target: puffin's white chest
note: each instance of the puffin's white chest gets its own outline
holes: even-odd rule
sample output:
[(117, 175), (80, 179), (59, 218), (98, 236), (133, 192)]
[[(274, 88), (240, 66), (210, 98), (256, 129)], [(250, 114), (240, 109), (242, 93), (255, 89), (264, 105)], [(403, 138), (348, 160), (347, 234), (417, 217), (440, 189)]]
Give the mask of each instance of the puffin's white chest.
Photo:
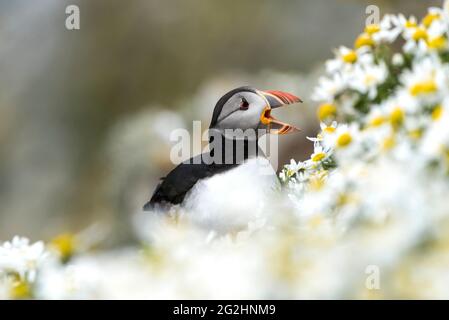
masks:
[(247, 226), (248, 222), (263, 218), (261, 214), (268, 198), (272, 192), (280, 185), (275, 172), (266, 158), (257, 158), (249, 160), (243, 164), (231, 170), (200, 181), (194, 186), (185, 199), (184, 206), (187, 210), (188, 218), (201, 225), (220, 232), (225, 232), (241, 228)]

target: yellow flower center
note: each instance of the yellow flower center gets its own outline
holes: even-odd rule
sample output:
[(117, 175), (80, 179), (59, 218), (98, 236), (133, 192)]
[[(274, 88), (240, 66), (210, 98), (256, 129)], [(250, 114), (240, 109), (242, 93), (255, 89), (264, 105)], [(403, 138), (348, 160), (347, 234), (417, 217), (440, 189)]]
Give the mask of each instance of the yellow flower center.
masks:
[(395, 137), (393, 136), (391, 136), (384, 139), (383, 144), (382, 146), (384, 150), (389, 150), (393, 148), (395, 146), (396, 142)]
[(432, 23), (436, 20), (440, 18), (440, 14), (436, 13), (429, 13), (423, 18), (422, 22), (425, 27), (430, 27)]
[(342, 134), (337, 138), (337, 146), (341, 147), (345, 147), (351, 143), (352, 141), (352, 136), (347, 132), (346, 132)]
[(365, 46), (373, 46), (374, 44), (374, 42), (370, 35), (366, 33), (362, 33), (364, 34), (359, 35), (355, 42), (355, 48), (359, 48)]
[(402, 125), (405, 116), (403, 110), (399, 107), (397, 107), (391, 112), (390, 117), (390, 122), (393, 127), (396, 128)]
[(406, 21), (405, 26), (407, 28), (412, 28), (417, 27), (417, 23), (414, 21), (409, 19), (409, 20)]
[(326, 127), (322, 130), (326, 133), (334, 133), (336, 129), (336, 128), (332, 126), (328, 126)]
[(358, 57), (357, 56), (356, 52), (352, 50), (350, 50), (350, 51), (342, 56), (342, 60), (346, 63), (348, 63), (352, 64), (356, 62)]
[(286, 171), (287, 177), (289, 177), (289, 178), (293, 176), (295, 173), (295, 171), (289, 169), (289, 170)]
[(443, 109), (441, 105), (439, 105), (435, 107), (431, 115), (432, 120), (436, 121), (440, 119), (443, 113)]
[(336, 113), (337, 109), (335, 105), (327, 103), (321, 105), (318, 110), (318, 117), (321, 121), (327, 119), (336, 115)]
[(75, 244), (76, 240), (74, 235), (72, 234), (62, 234), (52, 240), (51, 244), (54, 249), (60, 254), (61, 258), (62, 261), (66, 261), (71, 258), (74, 253), (76, 245)]
[(374, 84), (376, 80), (376, 77), (375, 76), (371, 74), (367, 74), (364, 79), (364, 83), (368, 86), (370, 86)]
[(372, 118), (370, 122), (370, 126), (375, 127), (377, 127), (383, 124), (385, 121), (386, 120), (385, 117), (381, 116), (375, 116), (377, 117)]
[(416, 96), (424, 94), (430, 94), (436, 92), (438, 89), (437, 85), (433, 79), (424, 81), (417, 83), (410, 88), (410, 91), (411, 95)]
[(413, 34), (412, 38), (416, 41), (421, 40), (426, 40), (428, 36), (427, 31), (423, 28), (417, 28)]
[(336, 201), (336, 205), (339, 207), (345, 206), (351, 202), (352, 198), (349, 194), (344, 193), (340, 193), (337, 198)]
[(322, 160), (326, 157), (326, 154), (322, 152), (317, 153), (313, 154), (311, 158), (313, 162), (318, 162)]
[(414, 129), (416, 130), (412, 130), (408, 133), (410, 138), (416, 140), (420, 138), (421, 138), (422, 134), (422, 130), (420, 129)]
[(308, 221), (309, 226), (312, 228), (316, 228), (320, 226), (324, 222), (324, 218), (322, 216), (318, 215), (317, 215), (313, 217)]
[(372, 24), (367, 26), (366, 25), (365, 32), (366, 33), (371, 35), (380, 31), (380, 26), (377, 24)]
[(327, 170), (323, 170), (316, 173), (312, 176), (311, 177), (309, 181), (309, 185), (312, 190), (317, 191), (321, 189), (324, 185), (327, 174)]
[(438, 50), (446, 47), (447, 42), (446, 38), (442, 36), (438, 36), (428, 40), (427, 43), (429, 47), (429, 48)]
[(30, 285), (25, 281), (23, 280), (18, 280), (13, 283), (10, 289), (9, 293), (11, 298), (14, 299), (26, 299), (31, 298), (32, 294)]

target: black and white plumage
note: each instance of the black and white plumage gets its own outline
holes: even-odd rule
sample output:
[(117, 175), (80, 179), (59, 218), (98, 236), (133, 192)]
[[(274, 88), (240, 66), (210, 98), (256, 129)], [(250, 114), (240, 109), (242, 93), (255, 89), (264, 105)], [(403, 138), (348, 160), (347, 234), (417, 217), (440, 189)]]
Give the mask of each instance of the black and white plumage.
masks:
[(155, 204), (181, 204), (189, 190), (196, 184), (198, 180), (205, 179), (213, 176), (213, 175), (225, 172), (235, 167), (235, 165), (229, 164), (205, 164), (202, 158), (203, 154), (196, 157), (201, 159), (199, 164), (196, 164), (193, 158), (180, 164), (174, 169), (164, 178), (163, 177), (153, 194), (150, 201), (144, 206), (144, 210), (150, 210)]
[[(186, 198), (199, 198), (203, 201), (208, 200), (196, 195), (192, 197), (191, 192), (210, 182), (212, 177), (222, 177), (232, 172), (237, 172), (240, 177), (244, 171), (241, 165), (255, 162), (250, 160), (262, 156), (261, 152), (257, 145), (258, 135), (252, 138), (244, 137), (229, 136), (227, 130), (242, 130), (253, 129), (257, 132), (268, 132), (276, 134), (284, 134), (297, 131), (295, 127), (279, 121), (271, 116), (271, 109), (302, 101), (295, 96), (281, 91), (262, 91), (249, 87), (240, 87), (225, 94), (217, 103), (214, 109), (209, 131), (214, 133), (211, 137), (209, 148), (211, 151), (197, 156), (182, 163), (174, 169), (159, 183), (150, 200), (144, 207), (145, 211), (151, 210), (158, 206), (162, 207), (175, 204), (184, 204)], [(244, 151), (239, 158), (237, 150), (240, 146)], [(236, 171), (239, 166), (241, 171)], [(256, 147), (251, 146), (255, 143)], [(223, 161), (214, 161), (219, 159)]]

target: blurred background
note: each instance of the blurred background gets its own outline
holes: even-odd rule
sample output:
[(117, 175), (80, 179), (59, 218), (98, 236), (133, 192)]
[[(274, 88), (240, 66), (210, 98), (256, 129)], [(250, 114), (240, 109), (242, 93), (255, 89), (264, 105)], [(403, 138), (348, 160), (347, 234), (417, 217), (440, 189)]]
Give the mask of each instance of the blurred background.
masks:
[[(310, 94), (320, 74), (323, 60), (332, 57), (332, 50), (341, 44), (351, 46), (355, 37), (364, 27), (366, 5), (379, 5), (382, 14), (400, 12), (422, 16), (429, 5), (440, 5), (442, 1), (404, 0), (384, 1), (330, 0), (246, 0), (242, 1), (154, 0), (82, 0), (0, 0), (0, 241), (6, 240), (17, 234), (45, 240), (62, 232), (77, 232), (96, 222), (107, 227), (109, 245), (133, 241), (130, 218), (146, 202), (160, 177), (173, 167), (169, 160), (169, 132), (176, 127), (192, 130), (192, 120), (203, 120), (203, 129), (207, 129), (214, 105), (221, 95), (237, 86), (250, 85), (263, 89), (277, 89), (291, 92), (303, 98), (304, 104), (284, 111), (279, 117), (304, 128), (301, 134), (282, 139), (279, 163), (307, 157), (313, 145), (304, 138), (316, 131), (315, 106), (310, 100)], [(81, 29), (69, 31), (65, 27), (66, 5), (79, 5), (81, 15)]]

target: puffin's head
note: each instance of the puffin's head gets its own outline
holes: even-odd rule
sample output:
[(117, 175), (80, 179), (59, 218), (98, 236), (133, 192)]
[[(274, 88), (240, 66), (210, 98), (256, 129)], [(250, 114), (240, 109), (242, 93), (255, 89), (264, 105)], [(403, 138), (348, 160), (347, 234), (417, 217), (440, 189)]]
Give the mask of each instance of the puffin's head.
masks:
[(301, 102), (301, 99), (291, 94), (279, 91), (263, 91), (248, 87), (240, 87), (229, 92), (222, 97), (217, 103), (213, 113), (210, 129), (218, 130), (223, 132), (227, 129), (235, 130), (240, 129), (244, 131), (248, 129), (252, 129), (256, 130), (263, 129), (270, 133), (281, 135), (294, 132), (299, 131), (296, 127), (280, 121), (274, 118), (271, 114), (272, 109), (291, 104)]

